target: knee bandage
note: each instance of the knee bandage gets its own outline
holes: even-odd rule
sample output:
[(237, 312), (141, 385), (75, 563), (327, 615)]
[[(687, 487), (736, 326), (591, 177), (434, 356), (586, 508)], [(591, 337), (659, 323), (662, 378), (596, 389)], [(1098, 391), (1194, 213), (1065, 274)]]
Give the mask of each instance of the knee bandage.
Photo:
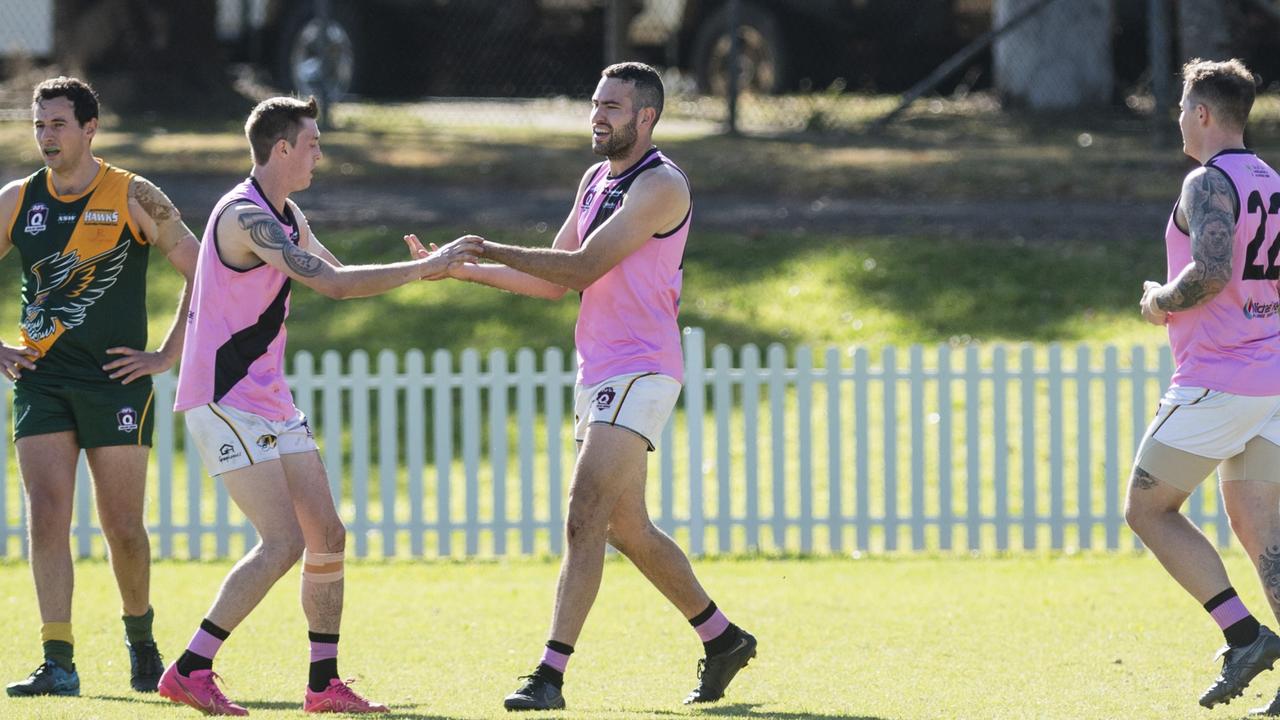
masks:
[(316, 583), (331, 583), (342, 579), (343, 575), (344, 552), (328, 553), (316, 553), (306, 549), (304, 553), (302, 574), (304, 579)]

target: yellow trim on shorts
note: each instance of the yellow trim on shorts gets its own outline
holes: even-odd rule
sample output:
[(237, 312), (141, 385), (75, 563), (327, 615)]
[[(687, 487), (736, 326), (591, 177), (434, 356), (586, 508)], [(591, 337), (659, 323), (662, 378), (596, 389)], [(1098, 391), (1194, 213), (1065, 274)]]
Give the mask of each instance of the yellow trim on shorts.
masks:
[(240, 443), (245, 452), (246, 457), (249, 459), (251, 465), (256, 464), (248, 447), (238, 432), (231, 420), (226, 417), (216, 403), (212, 402), (207, 405), (213, 414), (224, 422), (235, 436)]
[(141, 441), (144, 435), (143, 430), (146, 420), (147, 414), (152, 404), (154, 397), (154, 385), (149, 394), (138, 424), (138, 439), (137, 443), (140, 447), (142, 445)]
[(616, 425), (616, 420), (624, 403), (627, 396), (635, 383), (640, 379), (660, 374), (656, 372), (650, 372), (638, 375), (631, 380), (628, 384), (617, 404), (613, 416), (609, 422), (612, 425)]

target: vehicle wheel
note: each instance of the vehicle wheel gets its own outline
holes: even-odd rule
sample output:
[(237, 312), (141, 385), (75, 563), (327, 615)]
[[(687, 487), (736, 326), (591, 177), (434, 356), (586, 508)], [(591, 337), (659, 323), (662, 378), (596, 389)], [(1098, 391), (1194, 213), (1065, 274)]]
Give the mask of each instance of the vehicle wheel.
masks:
[(323, 21), (316, 16), (314, 4), (307, 0), (296, 5), (281, 25), (276, 71), (278, 82), (302, 96), (327, 94), (330, 98), (337, 98), (361, 89), (362, 74), (371, 60), (367, 24), (345, 4), (330, 2), (329, 17)]
[[(783, 91), (787, 87), (789, 68), (788, 52), (778, 22), (772, 13), (749, 2), (741, 2), (739, 14), (739, 87), (742, 92), (773, 94)], [(693, 49), (695, 75), (700, 92), (725, 96), (728, 87), (729, 57), (731, 38), (729, 32), (729, 6), (724, 4), (703, 22), (696, 36)]]

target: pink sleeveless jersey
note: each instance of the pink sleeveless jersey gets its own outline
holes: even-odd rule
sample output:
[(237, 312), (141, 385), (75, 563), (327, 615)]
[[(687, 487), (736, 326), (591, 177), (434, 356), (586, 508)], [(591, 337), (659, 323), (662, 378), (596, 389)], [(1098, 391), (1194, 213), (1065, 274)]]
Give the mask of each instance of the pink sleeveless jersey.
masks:
[[(677, 320), (682, 284), (682, 260), (691, 220), (692, 206), (676, 230), (655, 236), (584, 290), (575, 331), (575, 342), (578, 358), (578, 382), (590, 386), (618, 375), (643, 372), (662, 373), (682, 382), (683, 368), (680, 331)], [(608, 175), (609, 164), (603, 161), (596, 169), (579, 206), (577, 228), (579, 246), (623, 204), (627, 192), (640, 174), (664, 164), (684, 173), (655, 148), (651, 148), (635, 165), (615, 177)]]
[(218, 219), (229, 206), (248, 201), (270, 213), (281, 224), (291, 241), (298, 243), (298, 226), (289, 209), (282, 218), (264, 197), (257, 183), (251, 177), (235, 187), (218, 202), (209, 219), (199, 252), (174, 410), (179, 411), (215, 402), (279, 422), (295, 415), (293, 399), (283, 374), (283, 355), (286, 339), (284, 321), (288, 314), (291, 282), (287, 275), (264, 263), (244, 271), (223, 264), (217, 249), (216, 239)]
[[(1231, 280), (1217, 296), (1194, 309), (1169, 314), (1168, 332), (1176, 364), (1172, 385), (1207, 388), (1244, 396), (1280, 396), (1280, 296), (1275, 285), (1280, 278), (1280, 182), (1274, 170), (1248, 150), (1227, 150), (1211, 158), (1205, 165), (1223, 171), (1234, 185), (1239, 201), (1239, 214), (1235, 229)], [(1175, 278), (1192, 260), (1189, 235), (1176, 226), (1176, 208), (1165, 229), (1169, 280)]]

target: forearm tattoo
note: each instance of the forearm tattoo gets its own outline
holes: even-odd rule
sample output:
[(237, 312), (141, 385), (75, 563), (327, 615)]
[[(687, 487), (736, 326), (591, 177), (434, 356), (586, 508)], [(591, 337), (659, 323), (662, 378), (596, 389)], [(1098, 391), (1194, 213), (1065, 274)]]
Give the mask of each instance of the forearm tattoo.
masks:
[(1259, 573), (1268, 598), (1273, 607), (1280, 607), (1280, 545), (1272, 545), (1267, 548), (1259, 558)]
[(129, 187), (129, 196), (138, 202), (146, 214), (158, 223), (179, 218), (180, 214), (172, 202), (159, 188), (149, 181), (139, 176), (135, 176)]
[(1135, 467), (1132, 476), (1131, 481), (1132, 485), (1141, 490), (1146, 490), (1154, 488), (1159, 482), (1155, 477), (1140, 467)]
[(1234, 239), (1234, 194), (1228, 179), (1219, 171), (1206, 168), (1198, 179), (1188, 183), (1184, 190), (1181, 200), (1189, 225), (1193, 263), (1155, 298), (1158, 308), (1167, 311), (1179, 311), (1192, 308), (1221, 291), (1230, 279)]
[(283, 229), (277, 221), (268, 214), (260, 212), (247, 212), (239, 216), (238, 220), (241, 228), (247, 231), (252, 241), (261, 248), (280, 251), (286, 265), (290, 270), (302, 277), (313, 277), (319, 274), (323, 266), (323, 261), (319, 258), (293, 244), (285, 234)]

